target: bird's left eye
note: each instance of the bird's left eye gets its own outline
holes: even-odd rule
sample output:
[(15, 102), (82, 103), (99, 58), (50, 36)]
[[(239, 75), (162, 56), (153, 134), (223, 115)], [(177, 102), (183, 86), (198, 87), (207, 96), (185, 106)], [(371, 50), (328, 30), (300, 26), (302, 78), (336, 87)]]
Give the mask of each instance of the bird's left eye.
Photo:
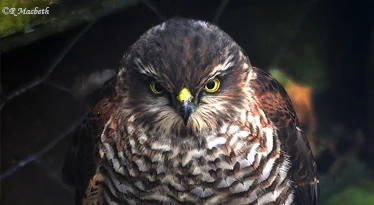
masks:
[(151, 91), (156, 94), (160, 94), (163, 93), (164, 89), (162, 86), (162, 85), (155, 81), (152, 81), (150, 84)]
[(220, 86), (220, 80), (218, 78), (214, 78), (214, 79), (208, 82), (204, 87), (205, 91), (211, 93), (218, 91), (218, 90)]

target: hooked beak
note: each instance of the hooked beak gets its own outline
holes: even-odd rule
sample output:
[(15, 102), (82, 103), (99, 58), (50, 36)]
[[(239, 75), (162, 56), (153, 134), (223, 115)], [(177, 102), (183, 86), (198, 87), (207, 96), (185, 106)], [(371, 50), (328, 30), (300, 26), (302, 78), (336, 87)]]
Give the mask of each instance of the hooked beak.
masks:
[(190, 92), (187, 88), (183, 88), (180, 92), (177, 98), (181, 104), (180, 111), (181, 116), (183, 120), (185, 126), (187, 125), (189, 117), (194, 110), (195, 108), (194, 104), (192, 102), (193, 97)]

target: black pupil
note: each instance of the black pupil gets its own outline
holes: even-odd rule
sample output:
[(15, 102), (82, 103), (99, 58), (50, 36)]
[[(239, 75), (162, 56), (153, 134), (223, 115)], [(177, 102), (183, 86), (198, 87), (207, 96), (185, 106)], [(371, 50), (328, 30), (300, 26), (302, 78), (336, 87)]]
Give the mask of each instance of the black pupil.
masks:
[(163, 88), (159, 83), (155, 83), (154, 87), (157, 92), (161, 92), (163, 89)]
[(213, 81), (211, 81), (207, 83), (206, 86), (208, 89), (213, 89), (215, 85), (215, 82)]

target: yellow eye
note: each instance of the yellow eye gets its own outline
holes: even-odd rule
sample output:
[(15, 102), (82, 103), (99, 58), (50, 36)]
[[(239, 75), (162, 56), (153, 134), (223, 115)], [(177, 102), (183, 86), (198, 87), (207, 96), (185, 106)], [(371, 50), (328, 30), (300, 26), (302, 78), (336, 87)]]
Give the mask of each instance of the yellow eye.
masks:
[(218, 78), (214, 78), (214, 79), (208, 82), (204, 87), (205, 91), (211, 93), (218, 91), (218, 90), (220, 86), (220, 80)]
[(164, 89), (158, 82), (154, 81), (153, 80), (150, 84), (151, 91), (156, 94), (160, 94), (163, 93)]

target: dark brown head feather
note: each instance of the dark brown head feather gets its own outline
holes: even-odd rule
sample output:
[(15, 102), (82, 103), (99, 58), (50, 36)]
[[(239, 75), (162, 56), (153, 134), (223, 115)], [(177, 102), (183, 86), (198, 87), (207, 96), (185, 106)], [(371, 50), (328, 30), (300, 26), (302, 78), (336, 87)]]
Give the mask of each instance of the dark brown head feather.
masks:
[[(284, 187), (284, 197), (271, 196), (276, 198), (275, 203), (283, 204), (292, 195), (286, 177), (295, 183), (294, 189), (298, 202), (303, 205), (318, 205), (318, 183), (315, 163), (307, 141), (301, 130), (291, 102), (282, 86), (268, 74), (251, 66), (248, 58), (230, 36), (215, 26), (202, 21), (179, 19), (172, 19), (150, 29), (132, 46), (122, 60), (119, 74), (104, 88), (101, 98), (76, 132), (75, 142), (70, 151), (64, 172), (77, 188), (77, 193), (82, 194), (86, 188), (94, 203), (98, 196), (95, 187), (100, 187), (100, 183), (111, 183), (100, 176), (107, 174), (106, 178), (114, 178), (99, 168), (105, 167), (106, 171), (119, 172), (121, 167), (123, 174), (115, 173), (119, 183), (125, 182), (140, 192), (138, 185), (143, 183), (143, 178), (148, 180), (160, 172), (172, 178), (178, 177), (177, 184), (186, 188), (186, 194), (192, 194), (189, 186), (185, 186), (186, 180), (193, 175), (192, 182), (199, 186), (205, 184), (214, 190), (214, 184), (241, 172), (243, 176), (255, 177), (252, 184), (243, 185), (237, 181), (223, 189), (239, 186), (242, 191), (227, 198), (228, 191), (215, 190), (220, 198), (230, 202), (240, 195), (247, 201), (249, 188), (254, 187), (255, 203), (265, 203), (257, 200), (267, 193), (265, 189), (281, 191), (271, 186)], [(196, 106), (189, 119), (189, 123), (184, 124), (177, 108), (176, 96), (184, 87), (188, 88), (194, 97), (193, 102)], [(206, 179), (212, 178), (216, 180), (213, 184), (196, 178), (192, 173), (193, 160), (182, 162), (186, 158), (190, 159), (198, 157), (208, 161), (196, 165), (196, 171), (206, 175)], [(154, 187), (144, 182), (145, 190), (143, 194), (148, 195), (152, 190), (157, 195), (161, 189), (152, 189), (156, 186), (170, 187), (174, 191), (176, 185), (156, 179)], [(221, 88), (215, 93), (208, 93), (203, 90), (204, 84), (216, 77), (221, 81)], [(161, 94), (156, 94), (151, 91), (150, 84), (153, 80), (159, 82), (166, 90)], [(114, 192), (124, 191), (115, 199), (143, 200), (140, 195), (121, 195), (130, 193), (125, 189)], [(178, 194), (170, 193), (172, 200), (181, 202)], [(221, 160), (228, 162), (223, 172), (219, 164)], [(152, 162), (155, 152), (161, 152), (158, 159)], [(158, 202), (170, 202), (168, 196)], [(227, 178), (217, 179), (216, 172)], [(267, 180), (271, 175), (273, 180), (270, 184)], [(138, 178), (140, 172), (147, 177)], [(242, 136), (238, 135), (237, 130), (243, 131)], [(174, 158), (169, 160), (169, 156), (174, 152)], [(220, 156), (215, 156), (216, 151), (221, 151)], [(241, 170), (241, 161), (246, 168)], [(130, 176), (129, 171), (137, 177)], [(265, 157), (261, 158), (264, 153), (268, 153)], [(150, 202), (145, 199), (144, 203)], [(280, 181), (274, 180), (284, 178)]]
[[(221, 89), (215, 93), (210, 93), (209, 97), (225, 103), (214, 109), (215, 113), (205, 113), (204, 123), (199, 125), (195, 122), (186, 127), (182, 125), (180, 117), (174, 117), (169, 111), (168, 118), (173, 118), (175, 133), (180, 136), (197, 134), (196, 130), (205, 131), (218, 129), (221, 122), (233, 120), (245, 102), (243, 90), (245, 77), (242, 66), (244, 62), (250, 64), (247, 58), (242, 54), (242, 50), (230, 36), (215, 26), (202, 21), (179, 19), (172, 19), (147, 31), (130, 49), (122, 61), (122, 68), (118, 78), (118, 91), (123, 94), (126, 99), (126, 107), (132, 109), (131, 113), (136, 113), (137, 124), (146, 124), (154, 127), (158, 127), (156, 118), (160, 115), (159, 111), (152, 108), (156, 107), (173, 108), (173, 103), (182, 88), (187, 87), (194, 97), (194, 102), (198, 107), (195, 113), (199, 113), (199, 108), (203, 111), (204, 98), (209, 96), (202, 90), (206, 83), (217, 76), (221, 81)], [(149, 83), (153, 80), (159, 82), (167, 91), (163, 95), (155, 96), (149, 89)], [(215, 122), (206, 130), (198, 129), (206, 126), (211, 122)]]

